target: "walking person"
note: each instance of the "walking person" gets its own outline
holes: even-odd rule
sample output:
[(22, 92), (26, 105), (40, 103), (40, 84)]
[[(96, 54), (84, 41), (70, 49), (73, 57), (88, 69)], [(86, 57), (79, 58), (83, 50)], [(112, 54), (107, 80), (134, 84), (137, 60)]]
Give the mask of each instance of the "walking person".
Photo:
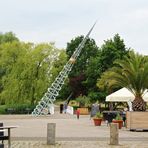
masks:
[(78, 108), (76, 111), (77, 119), (79, 119), (80, 114), (80, 110)]

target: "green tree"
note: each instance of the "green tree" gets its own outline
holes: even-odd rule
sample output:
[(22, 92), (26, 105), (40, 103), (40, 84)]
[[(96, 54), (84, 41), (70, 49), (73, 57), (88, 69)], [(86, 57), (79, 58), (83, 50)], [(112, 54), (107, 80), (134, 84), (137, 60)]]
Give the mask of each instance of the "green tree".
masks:
[(110, 94), (111, 93), (115, 90), (113, 89), (117, 89), (120, 87), (118, 86), (114, 86), (115, 80), (113, 79), (108, 80), (108, 78), (112, 76), (112, 72), (108, 70), (104, 72), (101, 76), (101, 78), (99, 78), (97, 82), (97, 86), (100, 90), (105, 91)]
[(25, 62), (25, 68), (23, 72), (21, 73), (24, 84), (22, 90), (25, 92), (22, 94), (25, 94), (27, 100), (27, 96), (31, 101), (31, 104), (36, 104), (41, 98), (47, 89), (49, 82), (50, 68), (52, 67), (52, 63), (54, 59), (52, 59), (57, 52), (55, 51), (57, 50), (53, 45), (49, 44), (39, 44), (34, 46), (34, 45), (29, 48), (29, 51), (24, 58)]
[(96, 101), (96, 100), (100, 99), (99, 100), (103, 101), (107, 93), (105, 89), (103, 91), (100, 87), (98, 91), (98, 89), (96, 85), (95, 84), (97, 83), (97, 79), (101, 77), (102, 73), (108, 69), (108, 68), (113, 67), (115, 59), (123, 59), (121, 58), (129, 52), (126, 49), (123, 39), (122, 40), (118, 34), (116, 34), (113, 38), (106, 41), (104, 43), (101, 47), (96, 56), (97, 57), (94, 57), (90, 58), (90, 61), (87, 67), (87, 69), (85, 73), (86, 77), (86, 81), (84, 82), (86, 85), (88, 91), (88, 95), (91, 97), (92, 95), (92, 100)]
[(19, 40), (15, 35), (14, 33), (10, 32), (6, 32), (5, 34), (1, 33), (0, 34), (0, 44), (8, 42), (19, 41)]
[(52, 62), (52, 67), (50, 71), (50, 84), (53, 82), (59, 73), (63, 68), (67, 61), (67, 56), (65, 50), (58, 50), (58, 53), (56, 53), (57, 57), (55, 58), (54, 59), (53, 64)]
[[(18, 41), (19, 41), (17, 37), (11, 32), (8, 32), (4, 34), (2, 33), (0, 33), (0, 45), (6, 43), (14, 42), (15, 40), (15, 42)], [(2, 80), (3, 74), (4, 76), (6, 72), (6, 68), (1, 66), (1, 63), (0, 65), (0, 94), (2, 92), (3, 88), (2, 84)], [(2, 55), (3, 52), (1, 47), (0, 49), (0, 58), (3, 58)]]
[[(102, 73), (108, 69), (108, 68), (113, 67), (114, 64), (113, 64), (116, 59), (123, 59), (121, 58), (129, 52), (127, 51), (123, 39), (122, 40), (118, 34), (116, 34), (113, 38), (106, 41), (105, 42), (101, 47), (102, 48), (98, 48), (93, 39), (89, 39), (86, 43), (83, 50), (78, 59), (69, 77), (70, 79), (70, 85), (73, 91), (76, 95), (76, 97), (80, 95), (81, 93), (90, 96), (92, 100), (103, 99), (107, 92), (103, 91), (99, 90), (98, 89), (95, 84), (97, 83), (97, 79), (101, 77)], [(68, 43), (67, 47), (67, 51), (68, 57), (69, 58), (82, 40), (83, 36), (76, 38), (69, 43)]]
[(121, 87), (126, 87), (135, 97), (134, 101), (133, 102), (133, 106), (132, 106), (134, 111), (145, 111), (146, 109), (146, 104), (143, 99), (142, 97), (144, 93), (148, 87), (148, 62), (147, 58), (143, 56), (138, 54), (139, 53), (135, 54), (132, 50), (129, 55), (130, 56), (126, 56), (123, 60), (118, 60), (115, 62), (116, 66), (111, 69), (104, 74), (102, 78), (104, 79), (105, 77), (106, 81), (106, 84), (110, 87), (118, 86)]
[[(7, 101), (11, 98), (13, 99), (13, 93), (15, 93), (11, 91), (16, 88), (16, 80), (12, 79), (12, 76), (15, 72), (16, 64), (19, 57), (21, 58), (24, 54), (25, 52), (25, 48), (23, 44), (19, 42), (15, 41), (11, 42), (7, 42), (2, 44), (0, 44), (0, 68), (2, 72), (0, 76), (1, 84), (1, 88), (2, 88), (0, 92), (1, 99)], [(8, 87), (10, 87), (9, 83), (14, 85), (13, 89), (11, 88)], [(10, 96), (10, 92), (12, 92), (11, 95)], [(9, 96), (8, 98), (5, 96)], [(7, 90), (10, 89), (10, 91)]]
[(52, 66), (54, 60), (57, 60), (59, 54), (58, 54), (60, 50), (56, 49), (53, 44), (41, 44), (35, 45), (31, 43), (25, 44), (26, 43), (16, 42), (7, 42), (9, 43), (4, 43), (0, 45), (0, 67), (4, 69), (4, 73), (2, 77), (1, 76), (1, 81), (3, 90), (0, 92), (0, 96), (1, 100), (4, 100), (6, 104), (22, 103), (26, 103), (33, 104), (37, 103), (38, 99), (39, 101), (45, 92), (46, 92), (51, 80), (50, 75), (52, 74), (51, 71), (53, 67)]
[[(101, 47), (99, 51), (98, 57), (97, 58), (97, 62), (95, 68), (96, 66), (98, 70), (94, 70), (96, 74), (98, 72), (97, 78), (95, 76), (95, 81), (97, 84), (98, 87), (97, 79), (99, 79), (100, 79), (101, 76), (101, 81), (98, 83), (102, 83), (103, 84), (99, 84), (99, 90), (94, 87), (96, 92), (99, 92), (98, 96), (103, 101), (107, 93), (111, 93), (115, 88), (114, 89), (108, 86), (109, 87), (105, 89), (101, 88), (106, 86), (105, 75), (102, 76), (102, 73), (106, 71), (110, 68), (114, 66), (114, 61), (118, 59), (122, 59), (123, 57), (123, 56), (127, 55), (129, 51), (127, 49), (124, 43), (124, 40), (118, 35), (120, 34), (116, 34), (113, 38), (114, 39), (109, 39), (105, 41), (103, 45)], [(94, 65), (90, 66), (93, 67), (93, 66)], [(91, 88), (93, 88), (92, 86)]]
[(116, 59), (123, 59), (121, 58), (125, 55), (127, 55), (128, 51), (125, 46), (124, 41), (124, 40), (120, 38), (119, 34), (117, 34), (112, 38), (114, 39), (110, 39), (106, 41), (105, 42), (100, 49), (101, 50), (100, 54), (99, 65), (100, 63), (99, 68), (101, 72), (101, 73), (106, 71), (109, 68), (113, 67), (115, 65), (113, 64)]
[[(75, 97), (79, 96), (81, 94), (86, 94), (87, 90), (86, 90), (87, 88), (86, 83), (88, 82), (84, 82), (86, 79), (86, 71), (88, 67), (92, 61), (91, 59), (92, 57), (96, 57), (98, 53), (98, 48), (94, 40), (89, 38), (85, 44), (83, 49), (75, 64), (69, 76), (70, 81), (70, 85), (74, 94)], [(67, 44), (66, 52), (68, 56), (68, 60), (69, 59), (78, 46), (80, 44), (84, 37), (83, 36), (79, 36), (72, 40), (71, 41), (71, 42)]]

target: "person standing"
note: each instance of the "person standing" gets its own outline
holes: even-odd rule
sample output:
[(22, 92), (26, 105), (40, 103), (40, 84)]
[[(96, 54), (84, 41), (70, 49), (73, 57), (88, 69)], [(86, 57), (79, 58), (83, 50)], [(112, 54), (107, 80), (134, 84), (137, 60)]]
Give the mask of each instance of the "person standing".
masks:
[(96, 102), (95, 104), (92, 104), (90, 114), (90, 119), (95, 116), (97, 112), (100, 112), (99, 106)]
[(125, 107), (122, 113), (123, 123), (124, 123), (123, 126), (126, 127), (126, 113), (128, 109), (126, 108)]
[(76, 111), (77, 119), (79, 119), (80, 114), (80, 110), (78, 108)]
[(67, 109), (67, 102), (64, 102), (63, 107), (64, 112), (66, 115)]
[(60, 114), (64, 113), (63, 112), (63, 104), (60, 104)]

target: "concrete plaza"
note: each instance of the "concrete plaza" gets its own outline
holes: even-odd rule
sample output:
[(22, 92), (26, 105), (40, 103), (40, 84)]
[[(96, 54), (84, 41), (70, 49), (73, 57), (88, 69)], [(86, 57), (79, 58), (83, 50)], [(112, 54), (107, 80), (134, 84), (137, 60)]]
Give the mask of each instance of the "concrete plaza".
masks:
[[(40, 117), (34, 117), (30, 115), (0, 115), (0, 121), (4, 123), (4, 125), (12, 125), (17, 126), (19, 127), (11, 130), (12, 143), (12, 147), (17, 148), (17, 147), (22, 148), (31, 148), (58, 147), (62, 148), (69, 147), (81, 148), (81, 147), (85, 148), (90, 147), (88, 148), (99, 147), (115, 147), (110, 145), (109, 146), (110, 128), (104, 121), (101, 126), (97, 127), (94, 126), (93, 122), (88, 115), (81, 115), (79, 120), (77, 119), (75, 115), (63, 114), (58, 113), (60, 112), (55, 112), (55, 114), (53, 115), (44, 116)], [(148, 148), (148, 132), (132, 132), (127, 129), (125, 127), (119, 130), (119, 146), (114, 146), (117, 148), (117, 147), (136, 148)], [(56, 143), (58, 143), (54, 146), (48, 146), (46, 145), (47, 133), (47, 123), (56, 123)], [(7, 145), (7, 141), (5, 141), (6, 146)]]

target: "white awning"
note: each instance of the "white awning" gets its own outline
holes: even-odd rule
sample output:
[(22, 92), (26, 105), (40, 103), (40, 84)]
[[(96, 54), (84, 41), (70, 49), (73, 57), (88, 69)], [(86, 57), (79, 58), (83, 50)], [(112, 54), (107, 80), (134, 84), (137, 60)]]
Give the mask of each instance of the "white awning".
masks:
[[(106, 101), (111, 102), (124, 102), (133, 101), (135, 97), (134, 96), (128, 89), (124, 88), (121, 89), (111, 94), (106, 97)], [(144, 94), (143, 98), (147, 103), (148, 101), (148, 94), (147, 90)]]

